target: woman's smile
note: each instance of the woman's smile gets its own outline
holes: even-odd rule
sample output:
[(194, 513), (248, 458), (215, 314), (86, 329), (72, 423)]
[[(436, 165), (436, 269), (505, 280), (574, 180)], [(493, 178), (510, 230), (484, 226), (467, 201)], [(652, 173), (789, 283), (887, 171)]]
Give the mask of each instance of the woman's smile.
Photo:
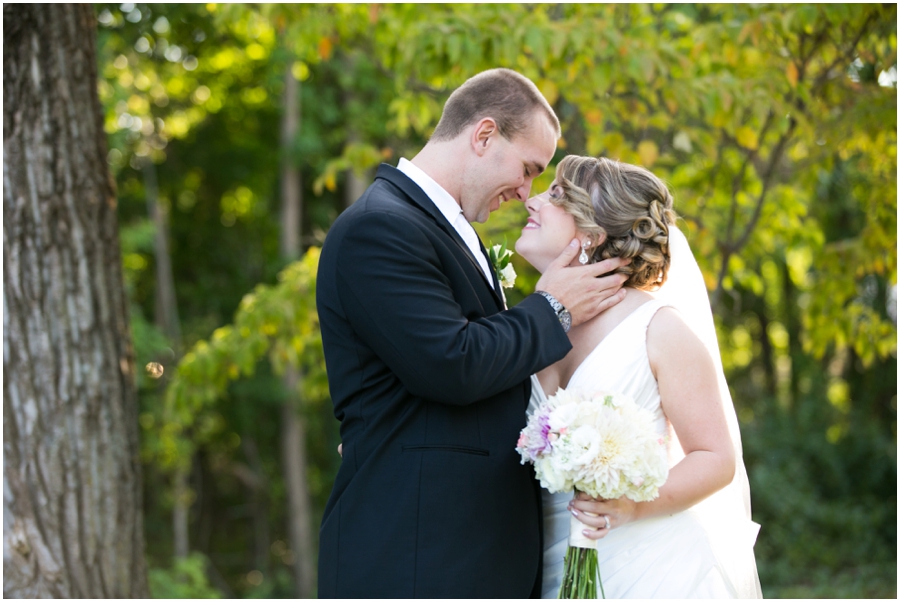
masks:
[(523, 230), (540, 228), (540, 224), (535, 220), (533, 218), (529, 217), (526, 224), (523, 228)]

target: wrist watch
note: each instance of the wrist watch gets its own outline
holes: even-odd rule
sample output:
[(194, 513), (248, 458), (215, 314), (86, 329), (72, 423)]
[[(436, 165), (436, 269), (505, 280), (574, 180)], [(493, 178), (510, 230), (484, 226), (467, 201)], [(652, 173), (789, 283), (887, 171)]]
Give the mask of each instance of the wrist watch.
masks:
[(556, 313), (560, 323), (566, 333), (569, 332), (571, 325), (571, 316), (569, 311), (551, 294), (545, 291), (540, 291), (534, 291), (547, 299), (553, 309)]

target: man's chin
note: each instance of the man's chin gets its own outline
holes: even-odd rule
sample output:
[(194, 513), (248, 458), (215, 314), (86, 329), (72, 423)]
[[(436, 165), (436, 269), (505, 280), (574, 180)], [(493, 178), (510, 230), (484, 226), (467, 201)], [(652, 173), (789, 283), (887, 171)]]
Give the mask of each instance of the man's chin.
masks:
[(489, 219), (490, 215), (495, 209), (491, 208), (487, 208), (489, 209), (480, 212), (476, 215), (474, 219), (469, 221), (472, 222), (484, 223)]

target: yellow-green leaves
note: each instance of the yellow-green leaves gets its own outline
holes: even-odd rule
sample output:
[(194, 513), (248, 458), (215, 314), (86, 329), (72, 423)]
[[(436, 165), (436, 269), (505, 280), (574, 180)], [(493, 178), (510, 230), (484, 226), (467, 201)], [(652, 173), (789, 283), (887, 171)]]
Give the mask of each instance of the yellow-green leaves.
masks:
[(757, 150), (759, 142), (757, 134), (753, 129), (747, 126), (739, 127), (735, 134), (736, 138), (739, 144), (745, 148), (752, 150)]
[[(200, 341), (180, 360), (166, 391), (162, 425), (153, 426), (151, 416), (144, 420), (159, 431), (159, 458), (164, 467), (172, 467), (190, 458), (189, 449), (199, 441), (203, 432), (214, 432), (218, 423), (213, 405), (225, 393), (230, 382), (253, 374), (259, 361), (267, 358), (276, 373), (282, 373), (288, 365), (298, 368), (303, 375), (301, 397), (307, 403), (319, 403), (328, 396), (315, 300), (315, 281), (320, 249), (312, 247), (302, 259), (286, 267), (278, 276), (279, 283), (274, 286), (259, 285), (243, 298), (232, 324), (216, 329), (208, 341)], [(187, 429), (193, 429), (194, 439), (186, 438)]]
[(649, 168), (655, 163), (659, 155), (659, 151), (656, 143), (651, 140), (643, 140), (638, 145), (637, 152), (642, 166)]
[(327, 162), (322, 173), (313, 183), (314, 194), (322, 194), (323, 188), (333, 192), (336, 188), (339, 175), (350, 168), (361, 176), (364, 172), (390, 157), (390, 149), (379, 149), (369, 144), (357, 143), (351, 143), (346, 146), (342, 155)]

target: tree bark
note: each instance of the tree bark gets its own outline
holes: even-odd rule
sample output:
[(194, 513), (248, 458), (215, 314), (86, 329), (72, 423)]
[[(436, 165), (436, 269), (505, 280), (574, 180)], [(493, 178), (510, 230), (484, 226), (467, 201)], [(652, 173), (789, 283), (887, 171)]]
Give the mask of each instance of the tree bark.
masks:
[(131, 341), (118, 238), (115, 189), (106, 161), (107, 149), (97, 88), (94, 8), (90, 5), (5, 5), (4, 12), (4, 242), (4, 597), (102, 598), (148, 597), (144, 551), (134, 354)]
[[(294, 561), (292, 566), (295, 585), (295, 595), (299, 598), (311, 598), (315, 588), (314, 542), (311, 528), (312, 518), (310, 495), (306, 477), (306, 457), (305, 424), (297, 410), (299, 404), (297, 400), (301, 375), (296, 368), (288, 366), (283, 381), (288, 396), (282, 408), (282, 461), (288, 501), (287, 511), (289, 539)], [(299, 84), (288, 65), (285, 75), (284, 112), (282, 126), (281, 212), (282, 220), (280, 247), (282, 258), (289, 261), (297, 259), (301, 250), (302, 198), (300, 174), (291, 150), (299, 130), (300, 118)]]

